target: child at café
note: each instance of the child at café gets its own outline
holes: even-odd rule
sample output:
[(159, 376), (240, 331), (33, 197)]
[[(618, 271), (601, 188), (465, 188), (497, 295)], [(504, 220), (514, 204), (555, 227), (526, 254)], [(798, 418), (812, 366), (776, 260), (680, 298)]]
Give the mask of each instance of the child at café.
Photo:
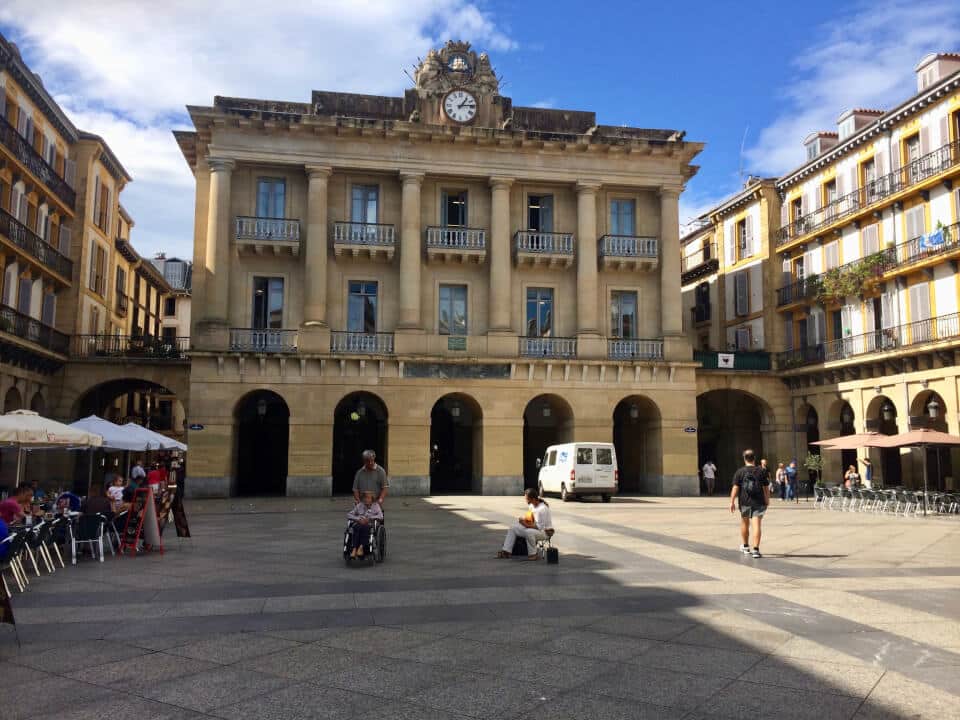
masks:
[(107, 493), (111, 501), (115, 506), (123, 500), (124, 478), (119, 474), (115, 474), (111, 486), (108, 488)]
[(384, 518), (380, 504), (374, 501), (374, 494), (370, 491), (364, 491), (361, 497), (361, 501), (348, 513), (347, 518), (350, 522), (351, 544), (350, 558), (363, 557), (366, 545), (369, 540), (370, 528), (370, 521)]

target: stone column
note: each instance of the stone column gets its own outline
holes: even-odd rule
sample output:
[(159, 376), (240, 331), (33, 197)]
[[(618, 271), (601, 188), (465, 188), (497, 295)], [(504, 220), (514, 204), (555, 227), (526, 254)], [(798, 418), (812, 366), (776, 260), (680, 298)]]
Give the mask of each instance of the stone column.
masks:
[(578, 182), (576, 187), (577, 195), (577, 318), (578, 356), (585, 358), (605, 357), (606, 353), (605, 344), (602, 337), (598, 320), (598, 286), (597, 215), (596, 209), (597, 193), (601, 184), (594, 182)]
[(676, 189), (664, 187), (660, 192), (660, 243), (661, 335), (665, 337), (670, 336), (678, 336), (682, 334), (681, 273), (680, 266), (679, 223), (678, 197), (680, 192)]
[(328, 179), (332, 172), (329, 167), (305, 166), (308, 177), (308, 189), (305, 263), (304, 321), (306, 325), (326, 326), (327, 244), (327, 231)]
[(413, 172), (401, 172), (402, 194), (400, 244), (400, 308), (398, 330), (422, 330), (420, 291), (421, 264), (422, 260), (421, 244), (421, 190), (424, 174)]
[(206, 245), (206, 267), (208, 278), (206, 283), (207, 299), (207, 310), (205, 314), (208, 322), (228, 325), (230, 270), (230, 211), (232, 171), (236, 164), (233, 160), (218, 158), (208, 158), (207, 163), (210, 171)]
[(512, 334), (511, 311), (511, 262), (510, 239), (510, 190), (513, 182), (513, 178), (493, 177), (489, 182), (491, 189), (491, 215), (488, 253), (490, 270), (489, 295), (489, 333), (507, 335)]

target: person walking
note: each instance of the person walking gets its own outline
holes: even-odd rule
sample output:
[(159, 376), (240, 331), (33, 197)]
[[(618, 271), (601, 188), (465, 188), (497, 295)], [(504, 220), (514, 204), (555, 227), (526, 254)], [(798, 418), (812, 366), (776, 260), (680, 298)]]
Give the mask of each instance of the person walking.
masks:
[[(731, 513), (739, 509), (741, 516), (740, 534), (742, 543), (740, 549), (743, 554), (748, 554), (757, 559), (762, 557), (759, 549), (761, 538), (761, 522), (770, 501), (770, 480), (764, 469), (755, 464), (755, 454), (750, 448), (743, 452), (744, 466), (738, 469), (733, 478), (730, 499), (730, 509)], [(752, 550), (749, 544), (751, 532), (753, 536)]]
[(785, 471), (786, 475), (786, 482), (781, 490), (781, 500), (792, 500), (796, 495), (798, 473), (796, 460), (791, 460)]
[(375, 502), (382, 507), (385, 498), (389, 487), (389, 481), (385, 470), (376, 461), (376, 453), (369, 449), (362, 452), (363, 466), (356, 472), (352, 490), (356, 503), (360, 504), (363, 492), (368, 491), (374, 493)]
[(707, 495), (714, 495), (715, 481), (717, 468), (712, 459), (708, 459), (702, 468), (703, 477), (705, 482)]
[(774, 484), (771, 488), (771, 494), (779, 494), (784, 491), (784, 489), (787, 479), (785, 467), (784, 463), (780, 462), (775, 473)]
[(867, 489), (873, 489), (873, 470), (872, 463), (869, 458), (864, 457), (859, 460), (860, 463), (864, 465), (863, 480)]

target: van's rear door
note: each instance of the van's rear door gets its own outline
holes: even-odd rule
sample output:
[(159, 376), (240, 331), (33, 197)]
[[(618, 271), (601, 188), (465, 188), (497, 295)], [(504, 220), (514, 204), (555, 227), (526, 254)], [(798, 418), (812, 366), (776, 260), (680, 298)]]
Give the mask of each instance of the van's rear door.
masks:
[(594, 485), (594, 476), (595, 472), (594, 461), (594, 448), (589, 446), (577, 446), (575, 460), (576, 486), (578, 490), (582, 487), (586, 486), (588, 487)]
[(594, 484), (599, 488), (611, 488), (615, 487), (615, 471), (612, 448), (602, 446), (594, 448)]

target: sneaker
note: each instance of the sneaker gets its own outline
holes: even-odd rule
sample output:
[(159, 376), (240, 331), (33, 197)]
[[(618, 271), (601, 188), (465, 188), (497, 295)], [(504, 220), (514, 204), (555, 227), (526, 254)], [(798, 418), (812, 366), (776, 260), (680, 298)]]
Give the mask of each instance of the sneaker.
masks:
[(745, 545), (741, 545), (740, 550), (743, 554), (747, 555), (752, 554), (748, 545), (744, 544)]
[(759, 548), (755, 547), (754, 547), (750, 553), (751, 555), (754, 559), (758, 559), (762, 558), (762, 556), (759, 550)]

